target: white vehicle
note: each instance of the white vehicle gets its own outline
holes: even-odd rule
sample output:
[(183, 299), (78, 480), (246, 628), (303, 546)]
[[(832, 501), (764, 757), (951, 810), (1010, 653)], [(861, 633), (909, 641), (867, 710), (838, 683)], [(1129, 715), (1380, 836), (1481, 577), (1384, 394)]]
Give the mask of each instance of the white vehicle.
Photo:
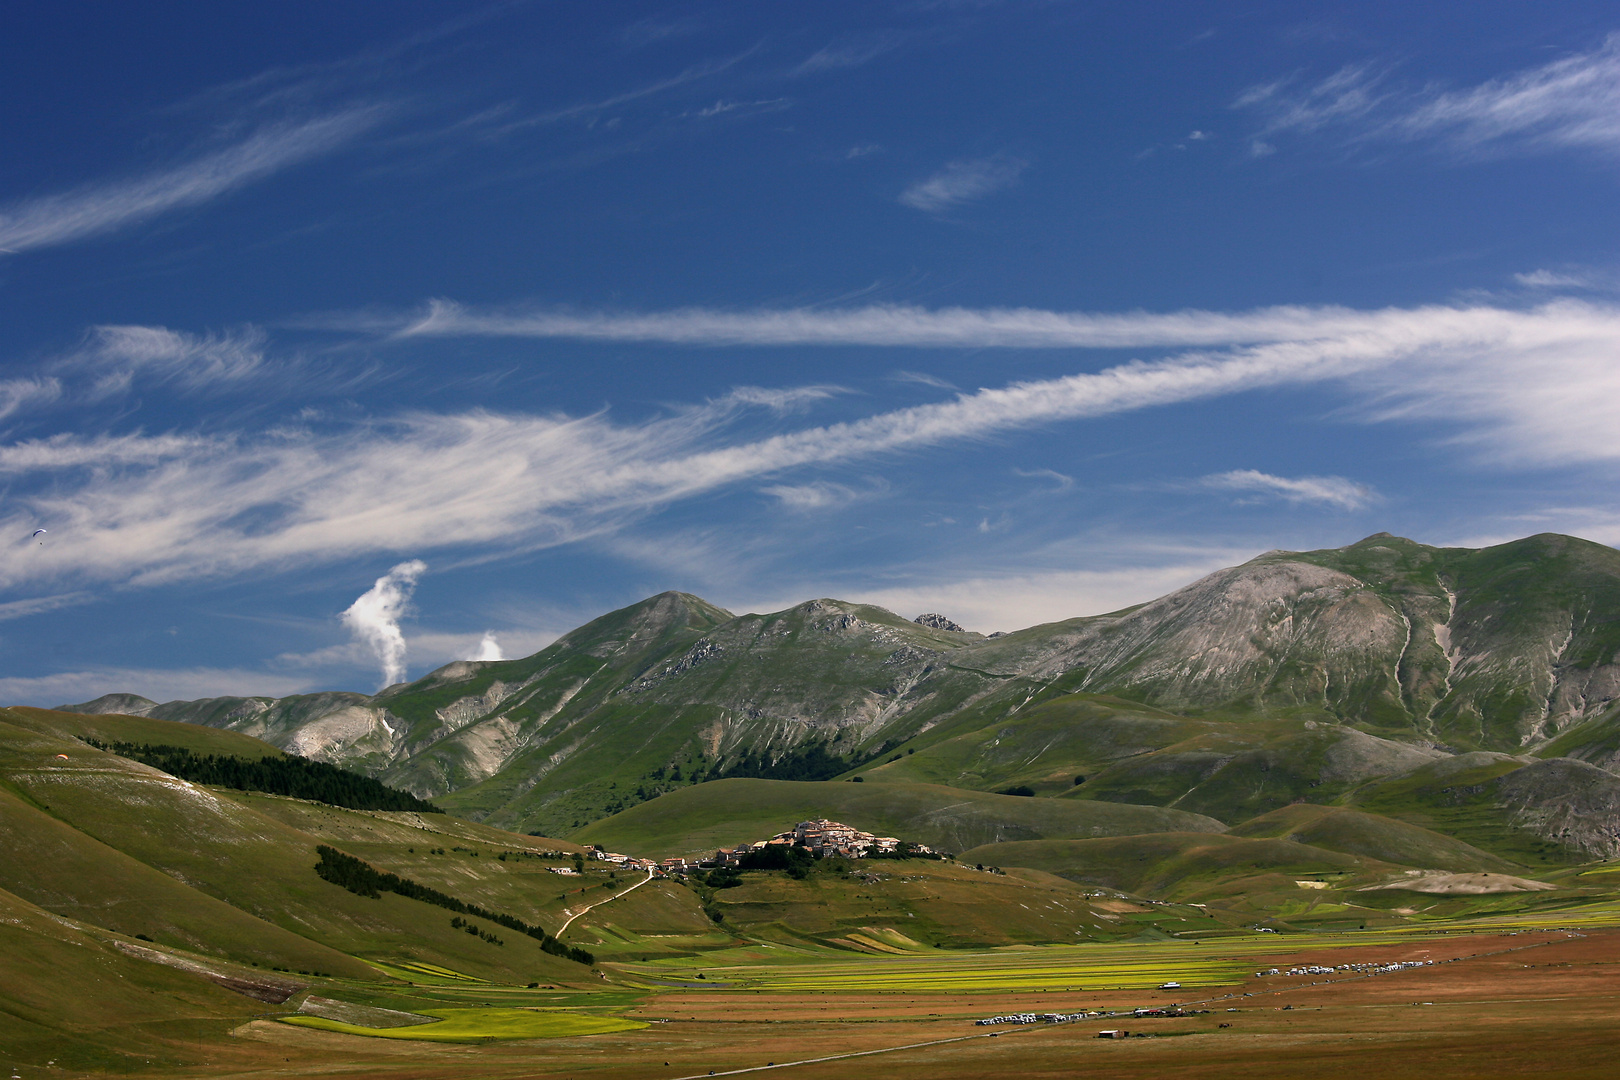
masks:
[(1171, 981), (1160, 984), (1159, 990), (1176, 990), (1181, 988), (1181, 984), (1179, 982)]

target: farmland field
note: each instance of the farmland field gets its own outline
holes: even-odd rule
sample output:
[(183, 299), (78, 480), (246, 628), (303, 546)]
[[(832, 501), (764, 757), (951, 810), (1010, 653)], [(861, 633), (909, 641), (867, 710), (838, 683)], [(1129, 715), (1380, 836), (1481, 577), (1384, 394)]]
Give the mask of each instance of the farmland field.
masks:
[[(457, 979), (454, 970), (390, 968), (391, 985), (334, 978), (318, 982), (321, 996), (441, 1018), (431, 1025), (373, 1029), (275, 1010), (243, 1009), (234, 1021), (218, 1016), (169, 1041), (165, 1076), (276, 1078), (338, 1073), (374, 1077), (686, 1077), (757, 1068), (791, 1077), (836, 1077), (879, 1067), (895, 1079), (980, 1076), (1010, 1068), (1034, 1076), (1072, 1075), (1078, 1062), (1107, 1076), (1282, 1077), (1303, 1056), (1318, 1076), (1606, 1076), (1616, 1042), (1611, 1021), (1620, 999), (1620, 914), (1613, 906), (1548, 925), (1521, 917), (1479, 918), (1453, 925), (1331, 934), (1257, 934), (1192, 942), (1103, 943), (873, 956), (752, 942), (689, 957), (603, 965), (598, 985), (527, 988)], [(1015, 1012), (1093, 1014), (1077, 1023), (981, 1027), (976, 1019)], [(1106, 1026), (1152, 1037), (1111, 1044), (1094, 1038)], [(1132, 1015), (1180, 1003), (1188, 1016)]]
[(633, 1030), (649, 1026), (643, 1022), (617, 1018), (509, 1008), (442, 1008), (422, 1010), (422, 1015), (438, 1017), (439, 1022), (417, 1026), (385, 1028), (368, 1028), (316, 1016), (297, 1016), (285, 1018), (286, 1023), (323, 1030), (363, 1036), (436, 1042), (472, 1042), (487, 1039), (529, 1039), (585, 1036)]

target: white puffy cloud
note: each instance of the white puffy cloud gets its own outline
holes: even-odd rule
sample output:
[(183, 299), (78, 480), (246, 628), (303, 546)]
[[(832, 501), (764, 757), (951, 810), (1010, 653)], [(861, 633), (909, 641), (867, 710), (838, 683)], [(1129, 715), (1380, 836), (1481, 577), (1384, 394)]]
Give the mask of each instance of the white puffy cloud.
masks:
[(483, 662), (492, 661), (497, 661), (505, 659), (501, 646), (494, 632), (486, 631), (480, 641), (474, 655), (467, 658), (470, 660)]
[(382, 666), (382, 688), (403, 681), (405, 670), (406, 642), (398, 624), (408, 605), (418, 577), (428, 568), (422, 560), (411, 560), (395, 566), (341, 614), (341, 619), (358, 640), (371, 649)]

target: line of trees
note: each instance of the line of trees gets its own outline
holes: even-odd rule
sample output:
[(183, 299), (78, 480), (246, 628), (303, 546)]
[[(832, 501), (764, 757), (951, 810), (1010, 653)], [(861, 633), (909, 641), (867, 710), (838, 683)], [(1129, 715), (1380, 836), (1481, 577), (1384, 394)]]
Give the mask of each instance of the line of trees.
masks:
[(330, 764), (293, 756), (265, 756), (257, 760), (229, 756), (199, 755), (188, 749), (171, 745), (124, 742), (105, 743), (86, 738), (87, 744), (150, 766), (187, 781), (239, 790), (256, 791), (304, 799), (351, 809), (443, 813), (440, 808), (409, 793), (388, 786), (375, 779)]
[(326, 845), (319, 845), (316, 850), (320, 858), (314, 869), (321, 878), (358, 895), (376, 899), (385, 891), (498, 924), (538, 940), (543, 951), (589, 966), (595, 963), (594, 955), (586, 950), (564, 944), (538, 926), (530, 925), (510, 915), (491, 911), (389, 872), (380, 871), (364, 861)]

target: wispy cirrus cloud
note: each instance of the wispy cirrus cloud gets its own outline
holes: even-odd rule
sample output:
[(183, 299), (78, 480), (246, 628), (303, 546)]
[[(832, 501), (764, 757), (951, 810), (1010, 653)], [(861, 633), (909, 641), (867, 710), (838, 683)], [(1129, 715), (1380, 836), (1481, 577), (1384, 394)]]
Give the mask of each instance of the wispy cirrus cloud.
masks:
[(58, 379), (48, 376), (31, 376), (0, 381), (0, 420), (29, 407), (35, 407), (51, 403), (61, 396), (62, 388)]
[(172, 394), (250, 395), (257, 406), (295, 392), (306, 400), (316, 393), (346, 393), (377, 375), (375, 364), (318, 362), (297, 351), (272, 351), (269, 335), (263, 328), (252, 325), (201, 333), (145, 325), (108, 325), (91, 328), (82, 346), (43, 365), (41, 400), (58, 397), (64, 402), (91, 404), (146, 388), (160, 388)]
[(861, 66), (901, 46), (913, 35), (897, 30), (881, 30), (845, 36), (823, 47), (808, 57), (792, 71), (792, 75), (804, 75), (831, 70), (851, 68)]
[(823, 481), (817, 481), (809, 484), (784, 485), (772, 485), (761, 488), (760, 492), (775, 498), (785, 508), (798, 511), (806, 511), (826, 509), (847, 504), (860, 497), (860, 493), (846, 485)]
[(728, 393), (710, 402), (711, 407), (717, 406), (762, 407), (781, 415), (803, 411), (812, 405), (846, 392), (842, 387), (830, 385), (812, 385), (803, 387), (773, 388), (750, 386), (735, 387)]
[(1437, 142), (1459, 152), (1501, 152), (1553, 148), (1578, 148), (1620, 154), (1620, 33), (1615, 33), (1596, 48), (1463, 89), (1445, 89), (1432, 85), (1416, 88), (1401, 85), (1388, 68), (1372, 64), (1348, 65), (1318, 83), (1303, 85), (1288, 80), (1249, 88), (1234, 103), (1234, 107), (1255, 110), (1267, 118), (1250, 145), (1257, 154), (1270, 153), (1274, 135), (1335, 131), (1355, 141)]
[(690, 65), (673, 75), (598, 99), (550, 109), (535, 114), (504, 122), (495, 129), (495, 134), (504, 134), (511, 131), (575, 120), (590, 120), (606, 112), (641, 100), (655, 97), (687, 85), (712, 78), (728, 71), (757, 51), (758, 45), (731, 56)]
[(954, 161), (938, 172), (909, 186), (899, 197), (900, 204), (929, 213), (938, 213), (956, 208), (1014, 185), (1027, 167), (1028, 162), (1015, 158), (997, 156), (983, 159)]
[[(1345, 415), (1367, 422), (1417, 418), (1445, 423), (1434, 435), (1468, 442), (1471, 452), (1513, 464), (1610, 463), (1620, 459), (1620, 307), (1565, 300), (1525, 310), (1480, 306), (1381, 310), (1293, 309), (1233, 315), (1193, 313), (1020, 317), (1003, 339), (987, 332), (1000, 324), (986, 313), (955, 313), (939, 328), (911, 310), (902, 324), (931, 341), (943, 330), (970, 328), (949, 339), (1028, 344), (1027, 327), (1064, 329), (1071, 345), (1201, 341), (1198, 347), (1159, 359), (984, 389), (840, 423), (794, 426), (776, 409), (779, 430), (765, 437), (736, 435), (738, 410), (774, 402), (716, 399), (640, 423), (619, 424), (605, 412), (585, 416), (422, 412), (314, 429), (287, 427), (209, 435), (61, 435), (0, 446), (0, 478), (10, 486), (0, 528), (50, 527), (51, 545), (0, 550), (0, 586), (39, 588), (96, 581), (141, 584), (305, 565), (379, 553), (422, 554), (453, 547), (494, 555), (604, 536), (680, 500), (745, 484), (764, 484), (784, 504), (817, 499), (818, 470), (1053, 424), (1285, 386), (1330, 385), (1346, 399)], [(1256, 474), (1243, 481), (1283, 497), (1353, 499), (1355, 493), (1323, 487), (1333, 478), (1285, 479)], [(797, 312), (789, 323), (802, 341), (847, 341), (849, 312)]]
[(142, 176), (89, 184), (66, 192), (30, 198), (0, 206), (0, 249), (12, 254), (74, 242), (139, 224), (170, 211), (199, 205), (300, 162), (334, 151), (379, 121), (383, 112), (379, 107), (355, 108), (300, 122), (270, 126), (233, 145)]
[[(927, 308), (905, 305), (874, 305), (852, 308), (803, 308), (730, 311), (707, 308), (686, 308), (655, 312), (619, 312), (467, 307), (450, 300), (435, 300), (413, 315), (342, 315), (303, 320), (298, 326), (394, 334), (401, 337), (485, 337), (552, 338), (713, 346), (851, 345), (960, 348), (1110, 348), (1194, 346), (1281, 341), (1349, 333), (1401, 319), (1394, 311), (1373, 312), (1331, 307), (1281, 306), (1234, 313), (1204, 311), (1097, 313), (1018, 308)], [(1457, 309), (1435, 308), (1409, 314), (1419, 320)]]
[(138, 375), (187, 390), (251, 379), (263, 372), (268, 335), (260, 328), (250, 326), (239, 331), (199, 335), (158, 326), (118, 325), (94, 327), (86, 348), (56, 364), (57, 369), (88, 373), (94, 382), (93, 394), (102, 395), (126, 389)]
[(1317, 503), (1348, 511), (1362, 509), (1379, 500), (1377, 492), (1369, 486), (1336, 476), (1309, 476), (1294, 478), (1282, 477), (1246, 468), (1210, 475), (1200, 478), (1199, 485), (1214, 490), (1237, 492), (1276, 497), (1292, 503)]

